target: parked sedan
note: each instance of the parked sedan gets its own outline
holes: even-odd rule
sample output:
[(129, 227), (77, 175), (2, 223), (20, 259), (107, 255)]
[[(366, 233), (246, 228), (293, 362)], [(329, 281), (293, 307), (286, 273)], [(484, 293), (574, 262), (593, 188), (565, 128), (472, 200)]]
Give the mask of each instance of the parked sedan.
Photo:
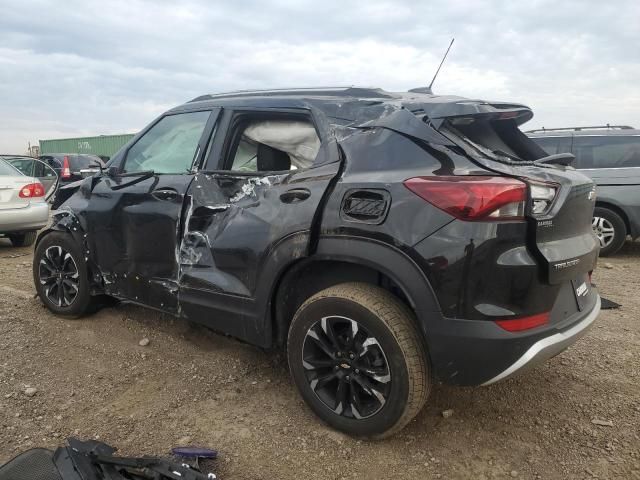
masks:
[(33, 177), (38, 179), (43, 185), (45, 189), (45, 194), (48, 198), (57, 186), (59, 177), (55, 169), (50, 166), (46, 163), (42, 161), (29, 156), (15, 155), (0, 155), (0, 159), (8, 162), (22, 173), (28, 177)]
[(49, 206), (46, 201), (46, 191), (42, 183), (36, 178), (25, 175), (6, 160), (0, 159), (0, 235), (8, 237), (14, 246), (29, 246), (35, 241), (37, 231), (46, 225), (48, 221)]

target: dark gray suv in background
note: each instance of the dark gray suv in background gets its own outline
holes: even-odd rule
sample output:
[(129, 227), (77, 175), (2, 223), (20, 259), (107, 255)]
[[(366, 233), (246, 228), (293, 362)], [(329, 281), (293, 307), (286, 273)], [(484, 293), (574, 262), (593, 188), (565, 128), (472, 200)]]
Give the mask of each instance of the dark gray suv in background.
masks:
[(597, 185), (597, 196), (593, 222), (593, 227), (601, 245), (600, 256), (613, 255), (621, 248), (628, 234), (634, 239), (640, 236), (640, 131), (629, 126), (607, 126), (559, 128), (532, 130), (525, 133), (550, 154), (571, 153), (576, 156), (574, 166), (593, 179)]

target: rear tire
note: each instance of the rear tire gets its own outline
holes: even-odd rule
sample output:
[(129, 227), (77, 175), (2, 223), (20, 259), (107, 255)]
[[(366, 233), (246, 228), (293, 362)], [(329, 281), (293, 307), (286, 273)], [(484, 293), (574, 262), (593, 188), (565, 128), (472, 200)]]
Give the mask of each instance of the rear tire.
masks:
[(600, 256), (604, 257), (615, 254), (624, 244), (627, 234), (626, 224), (619, 214), (605, 207), (595, 207), (592, 226), (600, 242)]
[(292, 377), (305, 401), (318, 416), (332, 427), (351, 435), (378, 439), (393, 435), (413, 419), (426, 402), (431, 384), (427, 353), (418, 332), (412, 312), (396, 297), (381, 288), (363, 283), (346, 283), (328, 288), (309, 298), (297, 311), (290, 327), (287, 344), (289, 365)]
[(37, 235), (37, 231), (30, 231), (25, 233), (17, 234), (9, 234), (8, 236), (11, 242), (14, 247), (24, 247), (32, 245), (35, 241)]
[(88, 272), (84, 257), (80, 247), (69, 234), (58, 232), (52, 232), (43, 237), (35, 249), (33, 264), (33, 272), (35, 288), (41, 300), (48, 309), (57, 314), (72, 317), (78, 317), (91, 311), (93, 306), (93, 299), (90, 294)]

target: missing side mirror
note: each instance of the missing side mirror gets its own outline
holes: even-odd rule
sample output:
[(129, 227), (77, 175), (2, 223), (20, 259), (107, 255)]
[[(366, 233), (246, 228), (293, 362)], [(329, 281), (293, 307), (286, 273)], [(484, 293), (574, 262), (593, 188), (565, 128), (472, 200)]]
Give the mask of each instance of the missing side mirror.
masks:
[(107, 175), (110, 177), (114, 178), (119, 176), (120, 174), (120, 169), (116, 166), (109, 166), (106, 170)]

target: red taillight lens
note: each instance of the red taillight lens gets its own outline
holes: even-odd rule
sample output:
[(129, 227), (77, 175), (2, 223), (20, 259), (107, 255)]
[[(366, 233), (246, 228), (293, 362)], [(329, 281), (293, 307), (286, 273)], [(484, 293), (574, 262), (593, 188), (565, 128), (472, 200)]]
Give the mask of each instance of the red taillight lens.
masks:
[(68, 156), (65, 156), (63, 160), (63, 166), (61, 176), (63, 178), (67, 178), (71, 177), (71, 174), (69, 160)]
[(542, 313), (530, 316), (511, 319), (494, 321), (496, 324), (505, 330), (511, 332), (518, 332), (535, 328), (549, 323), (549, 312)]
[(35, 198), (42, 197), (46, 194), (43, 185), (40, 183), (32, 183), (26, 185), (20, 189), (19, 197), (24, 198)]
[(416, 177), (405, 180), (404, 184), (408, 189), (433, 205), (462, 220), (470, 221), (513, 220), (523, 220), (527, 191), (526, 184), (518, 180), (506, 177), (478, 176), (439, 176), (437, 177)]

